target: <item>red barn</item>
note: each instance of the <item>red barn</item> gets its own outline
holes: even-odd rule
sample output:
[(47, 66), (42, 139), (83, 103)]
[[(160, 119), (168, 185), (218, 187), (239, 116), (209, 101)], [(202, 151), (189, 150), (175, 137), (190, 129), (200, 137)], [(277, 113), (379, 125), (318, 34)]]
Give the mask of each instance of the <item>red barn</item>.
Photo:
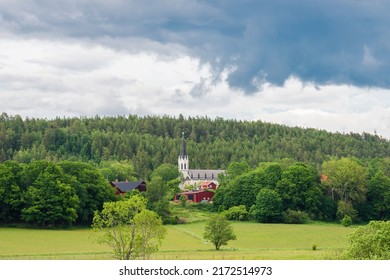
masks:
[(181, 193), (175, 195), (174, 200), (176, 201), (180, 200), (180, 196), (185, 196), (188, 200), (196, 203), (198, 202), (207, 201), (211, 201), (215, 193), (216, 188), (217, 190), (217, 185), (213, 182), (203, 182), (198, 188), (197, 190), (189, 191), (185, 191)]
[(211, 201), (214, 195), (214, 193), (213, 191), (205, 190), (194, 190), (196, 191), (191, 191), (179, 193), (180, 194), (175, 195), (175, 201), (176, 201), (180, 200), (180, 196), (184, 196), (188, 199), (186, 200), (192, 201), (196, 203), (204, 201)]

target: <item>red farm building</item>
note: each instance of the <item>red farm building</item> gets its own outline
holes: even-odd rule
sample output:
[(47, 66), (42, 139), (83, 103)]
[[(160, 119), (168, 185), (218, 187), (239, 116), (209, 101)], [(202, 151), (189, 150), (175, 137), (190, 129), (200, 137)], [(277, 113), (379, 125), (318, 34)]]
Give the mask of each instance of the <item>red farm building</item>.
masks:
[(185, 191), (175, 195), (174, 200), (176, 201), (180, 200), (180, 196), (185, 196), (189, 202), (190, 201), (197, 203), (200, 202), (209, 202), (213, 198), (217, 185), (213, 182), (205, 182), (200, 185), (198, 190), (189, 191)]

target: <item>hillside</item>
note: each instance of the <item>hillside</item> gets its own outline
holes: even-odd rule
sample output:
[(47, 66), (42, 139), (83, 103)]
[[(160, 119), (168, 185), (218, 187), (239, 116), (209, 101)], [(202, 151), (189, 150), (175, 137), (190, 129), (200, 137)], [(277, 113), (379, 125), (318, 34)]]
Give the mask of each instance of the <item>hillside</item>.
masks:
[(184, 131), (187, 139), (187, 147), (191, 160), (192, 168), (225, 168), (231, 162), (244, 160), (254, 167), (261, 161), (273, 161), (286, 158), (318, 165), (331, 157), (355, 157), (365, 161), (373, 158), (390, 157), (390, 141), (375, 135), (350, 133), (352, 134), (332, 133), (323, 130), (295, 128), (269, 123), (218, 119), (214, 120), (202, 117), (178, 118), (165, 116), (161, 117), (154, 116), (140, 117), (135, 115), (110, 117), (57, 118), (53, 120), (29, 118), (23, 119), (19, 116), (10, 116), (4, 113), (0, 115), (0, 162), (11, 159), (21, 162), (30, 162), (37, 159), (60, 160), (65, 159), (98, 162), (102, 160), (131, 160), (140, 178), (147, 178), (152, 170), (162, 163), (176, 164), (180, 146), (181, 131)]

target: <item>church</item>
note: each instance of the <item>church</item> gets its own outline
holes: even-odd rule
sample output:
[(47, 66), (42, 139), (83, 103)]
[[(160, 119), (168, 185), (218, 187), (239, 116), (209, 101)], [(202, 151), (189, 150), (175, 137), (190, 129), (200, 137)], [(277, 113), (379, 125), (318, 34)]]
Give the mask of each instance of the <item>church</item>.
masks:
[(189, 169), (189, 157), (187, 153), (186, 144), (184, 136), (184, 131), (182, 134), (182, 139), (181, 144), (180, 153), (178, 157), (178, 169), (181, 174), (183, 179), (180, 185), (181, 190), (182, 189), (189, 185), (191, 186), (198, 187), (205, 182), (209, 183), (213, 183), (218, 186), (218, 174), (225, 172), (225, 170), (220, 170), (198, 169)]

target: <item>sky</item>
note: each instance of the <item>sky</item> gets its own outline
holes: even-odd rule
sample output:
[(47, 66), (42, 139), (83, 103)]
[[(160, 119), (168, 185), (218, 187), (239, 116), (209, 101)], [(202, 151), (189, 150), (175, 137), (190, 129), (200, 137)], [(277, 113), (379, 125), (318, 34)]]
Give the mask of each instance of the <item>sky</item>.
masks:
[(27, 117), (47, 118), (139, 114), (137, 115), (203, 116), (266, 122), (328, 130), (332, 132), (375, 133), (390, 140), (390, 16), (390, 0), (240, 0), (146, 0), (142, 1), (128, 0), (0, 0), (0, 112)]

